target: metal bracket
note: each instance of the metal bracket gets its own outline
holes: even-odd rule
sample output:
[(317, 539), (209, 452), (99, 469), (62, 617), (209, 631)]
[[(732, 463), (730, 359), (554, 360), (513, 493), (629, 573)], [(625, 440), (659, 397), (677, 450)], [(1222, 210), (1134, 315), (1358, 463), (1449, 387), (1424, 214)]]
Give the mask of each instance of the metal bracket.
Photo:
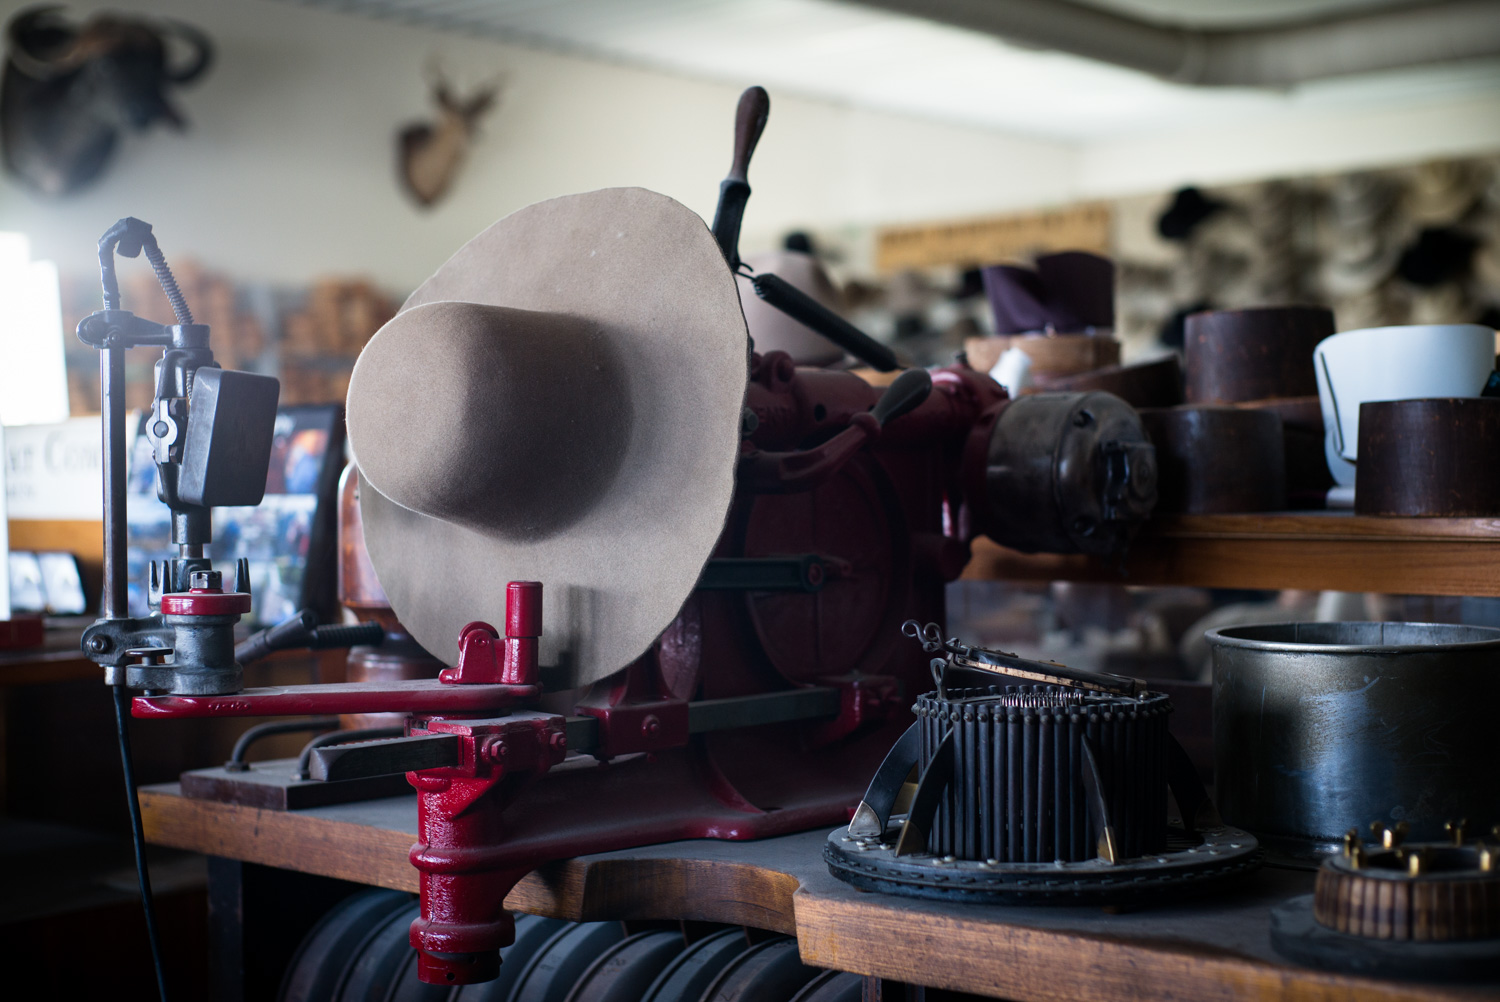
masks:
[(821, 591), (829, 577), (838, 577), (853, 571), (846, 561), (815, 554), (802, 554), (782, 557), (713, 558), (708, 561), (696, 586), (700, 590), (718, 590), (798, 592), (813, 594)]

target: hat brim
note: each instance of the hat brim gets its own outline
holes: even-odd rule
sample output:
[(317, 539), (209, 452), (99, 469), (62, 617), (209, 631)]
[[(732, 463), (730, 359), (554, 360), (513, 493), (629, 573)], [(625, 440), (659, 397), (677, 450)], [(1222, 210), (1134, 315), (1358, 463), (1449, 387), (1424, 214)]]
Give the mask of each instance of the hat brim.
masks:
[[(404, 508), (364, 481), (360, 501), (367, 550), (394, 612), (416, 639), (438, 658), (456, 664), (459, 629), (474, 619), (503, 624), (507, 581), (536, 579), (545, 585), (541, 663), (556, 666), (574, 687), (604, 678), (639, 657), (674, 619), (718, 541), (732, 498), (747, 374), (748, 337), (734, 277), (701, 217), (666, 196), (636, 188), (602, 190), (540, 202), (502, 219), (466, 244), (406, 301), (401, 312), (432, 302), (457, 301), (570, 314), (591, 320), (606, 332), (622, 363), (632, 418), (626, 453), (602, 499), (562, 533), (543, 539), (506, 539)], [(351, 403), (362, 390), (358, 363), (349, 384)], [(350, 444), (361, 441), (351, 421)]]

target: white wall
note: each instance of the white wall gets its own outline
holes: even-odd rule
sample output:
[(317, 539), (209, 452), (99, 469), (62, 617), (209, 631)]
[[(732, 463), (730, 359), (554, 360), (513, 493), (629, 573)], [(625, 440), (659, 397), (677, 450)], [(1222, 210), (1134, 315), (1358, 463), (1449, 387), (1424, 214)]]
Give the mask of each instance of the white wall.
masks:
[(1500, 93), (1451, 99), (1392, 101), (1384, 107), (1303, 112), (1293, 109), (1284, 114), (1245, 121), (1228, 120), (1212, 128), (1158, 134), (1089, 144), (1080, 150), (1075, 189), (1083, 198), (1170, 190), (1186, 184), (1221, 184), (1410, 164), (1428, 159), (1489, 154), (1500, 149)]
[[(672, 195), (709, 218), (728, 159), (737, 87), (262, 0), (117, 0), (107, 6), (182, 17), (206, 29), (218, 43), (219, 62), (206, 78), (177, 97), (192, 123), (189, 132), (130, 136), (101, 184), (74, 197), (37, 199), (0, 177), (0, 228), (29, 234), (36, 257), (53, 259), (70, 275), (93, 271), (96, 238), (114, 219), (131, 213), (154, 224), (168, 258), (195, 258), (238, 279), (303, 284), (323, 274), (369, 275), (396, 292), (412, 288), (474, 233), (509, 211), (550, 196), (612, 185), (642, 185)], [(745, 250), (765, 247), (789, 227), (865, 232), (873, 224), (958, 217), (1063, 203), (1076, 198), (1159, 191), (1189, 182), (1220, 183), (1500, 150), (1500, 94), (1422, 97), (1419, 88), (1382, 106), (1321, 107), (1226, 121), (1215, 127), (1072, 145), (867, 111), (775, 93), (770, 123), (750, 171), (754, 193), (745, 223)], [(418, 210), (396, 186), (396, 129), (428, 112), (423, 66), (436, 55), (463, 91), (500, 72), (507, 88), (450, 197), (434, 210)], [(0, 16), (9, 19), (17, 0), (0, 0)], [(76, 11), (102, 6), (91, 1), (69, 5)]]
[[(135, 215), (153, 224), (169, 259), (194, 257), (239, 279), (303, 283), (320, 274), (368, 274), (395, 290), (411, 289), (474, 233), (510, 211), (550, 196), (614, 185), (642, 185), (674, 196), (710, 218), (719, 182), (728, 166), (738, 88), (259, 0), (117, 0), (111, 7), (176, 15), (207, 30), (219, 46), (219, 63), (199, 84), (179, 93), (192, 129), (180, 135), (163, 130), (127, 139), (116, 164), (96, 187), (67, 199), (41, 200), (0, 179), (0, 229), (27, 232), (37, 257), (55, 259), (68, 274), (91, 271), (98, 235), (119, 216)], [(1075, 152), (1062, 144), (939, 125), (773, 94), (773, 114), (750, 171), (754, 192), (745, 222), (747, 250), (790, 228), (939, 217), (1068, 199)], [(463, 91), (499, 72), (508, 85), (456, 187), (435, 210), (419, 210), (396, 188), (394, 138), (399, 126), (427, 112), (423, 64), (435, 54)]]

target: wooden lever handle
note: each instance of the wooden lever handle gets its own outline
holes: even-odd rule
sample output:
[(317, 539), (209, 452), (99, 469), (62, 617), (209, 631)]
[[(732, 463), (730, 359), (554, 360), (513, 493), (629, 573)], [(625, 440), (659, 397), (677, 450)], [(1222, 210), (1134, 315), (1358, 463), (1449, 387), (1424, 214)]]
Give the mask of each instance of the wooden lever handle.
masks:
[(767, 122), (770, 105), (768, 93), (761, 86), (752, 86), (744, 91), (739, 100), (736, 117), (734, 150), (732, 162), (728, 177), (733, 180), (747, 181), (747, 173), (750, 160)]

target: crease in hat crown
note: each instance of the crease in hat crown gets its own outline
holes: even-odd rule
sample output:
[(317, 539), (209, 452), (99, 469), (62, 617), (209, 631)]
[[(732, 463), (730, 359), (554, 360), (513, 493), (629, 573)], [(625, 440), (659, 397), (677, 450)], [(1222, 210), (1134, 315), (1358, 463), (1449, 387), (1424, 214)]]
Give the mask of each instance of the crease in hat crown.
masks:
[(567, 314), (442, 300), (403, 311), (373, 337), (355, 366), (348, 402), (351, 447), (367, 480), (385, 497), (415, 512), (501, 537), (535, 540), (556, 534), (578, 520), (606, 495), (625, 453), (631, 426), (630, 388), (617, 353), (597, 323)]

